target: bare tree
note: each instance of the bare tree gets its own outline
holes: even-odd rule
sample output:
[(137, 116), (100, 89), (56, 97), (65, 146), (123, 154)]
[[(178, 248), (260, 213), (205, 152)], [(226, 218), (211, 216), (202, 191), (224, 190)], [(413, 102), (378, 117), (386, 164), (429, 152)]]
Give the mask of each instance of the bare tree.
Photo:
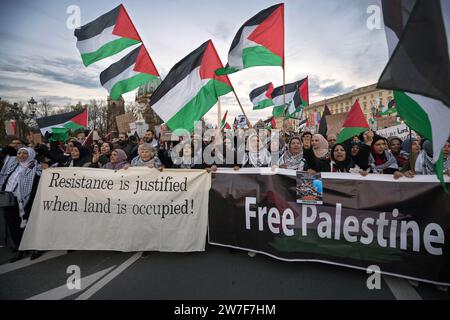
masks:
[(36, 113), (39, 118), (40, 116), (45, 117), (49, 116), (53, 107), (48, 99), (43, 98), (43, 99), (40, 100), (38, 105), (36, 109)]

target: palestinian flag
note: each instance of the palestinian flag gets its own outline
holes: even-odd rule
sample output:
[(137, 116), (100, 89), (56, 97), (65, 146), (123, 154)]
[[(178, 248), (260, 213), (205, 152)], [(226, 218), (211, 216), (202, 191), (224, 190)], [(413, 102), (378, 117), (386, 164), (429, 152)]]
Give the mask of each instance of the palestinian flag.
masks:
[[(64, 128), (68, 130), (76, 130), (86, 128), (88, 124), (88, 110), (87, 108), (82, 111), (77, 111), (55, 115), (36, 119), (36, 121), (40, 129), (42, 135), (45, 136), (46, 133), (52, 133), (54, 128)], [(59, 133), (61, 133), (61, 130), (55, 130)]]
[(282, 116), (289, 117), (294, 114), (302, 110), (309, 103), (308, 82), (308, 78), (305, 78), (299, 81), (285, 85), (285, 92), (283, 92), (283, 86), (278, 87), (273, 90), (272, 95), (272, 99), (274, 106), (272, 114), (274, 117), (278, 117)]
[(326, 116), (331, 115), (331, 112), (328, 107), (326, 103), (324, 109), (319, 125), (319, 129), (318, 133), (325, 137), (327, 137), (327, 133), (328, 129), (327, 123)]
[(212, 41), (208, 40), (174, 66), (150, 98), (149, 105), (169, 127), (172, 131), (181, 128), (185, 129), (189, 131), (193, 129), (195, 121), (199, 120), (218, 102), (218, 97), (227, 94), (233, 90), (232, 86), (227, 76), (217, 76), (214, 71), (223, 66), (217, 53)]
[(223, 117), (221, 121), (221, 125), (220, 128), (223, 129), (227, 129), (227, 130), (231, 129), (231, 127), (227, 121), (226, 123), (227, 113), (228, 115), (228, 110), (227, 110)]
[(129, 47), (142, 42), (140, 37), (136, 30), (123, 5), (119, 6), (107, 13), (101, 16), (95, 20), (75, 30), (75, 35), (77, 38), (77, 47), (80, 52), (84, 65), (88, 66), (98, 61), (116, 54)]
[[(433, 161), (439, 179), (443, 183), (443, 162), (442, 149), (450, 134), (450, 68), (448, 40), (445, 29), (444, 18), (448, 20), (448, 15), (444, 16), (440, 0), (392, 1), (383, 1), (383, 13), (390, 58), (378, 82), (378, 88), (390, 89), (394, 90), (394, 97), (398, 114), (408, 126), (425, 138), (431, 140), (433, 144)], [(450, 21), (445, 22), (450, 25)]]
[(225, 68), (217, 70), (218, 75), (230, 74), (246, 68), (257, 66), (279, 66), (284, 67), (284, 4), (282, 3), (270, 7), (260, 12), (249, 20), (240, 28), (231, 45), (228, 55), (228, 63)]
[(350, 110), (345, 120), (342, 128), (337, 138), (336, 143), (341, 143), (363, 132), (368, 130), (370, 128), (365, 116), (359, 104), (357, 99), (354, 104)]
[(265, 85), (257, 88), (250, 92), (250, 99), (253, 105), (253, 110), (258, 110), (273, 106), (272, 97), (272, 93), (274, 89), (273, 84), (269, 83)]
[(142, 45), (130, 52), (130, 53), (120, 60), (112, 65), (101, 73), (100, 77), (100, 81), (103, 87), (108, 90), (110, 95), (113, 100), (118, 100), (122, 94), (131, 91), (148, 82), (159, 77), (159, 74), (154, 65), (144, 45)]

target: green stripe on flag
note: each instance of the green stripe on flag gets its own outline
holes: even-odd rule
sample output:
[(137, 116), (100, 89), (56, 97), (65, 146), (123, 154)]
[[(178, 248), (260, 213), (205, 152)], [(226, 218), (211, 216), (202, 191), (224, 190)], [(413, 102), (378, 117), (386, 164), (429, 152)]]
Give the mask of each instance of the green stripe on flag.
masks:
[(222, 82), (212, 79), (204, 85), (193, 99), (192, 99), (167, 122), (168, 126), (172, 131), (181, 128), (191, 131), (194, 127), (194, 122), (199, 120), (218, 102), (218, 96), (224, 95), (232, 91), (231, 87)]
[(118, 100), (122, 94), (129, 92), (150, 81), (158, 77), (144, 73), (140, 73), (130, 78), (120, 81), (113, 85), (112, 89), (111, 90), (110, 95), (113, 100)]
[(283, 60), (282, 62), (282, 57), (277, 56), (266, 48), (262, 46), (254, 46), (256, 47), (244, 48), (243, 51), (243, 62), (244, 68), (252, 67), (257, 66), (282, 66)]
[(276, 106), (273, 108), (272, 115), (273, 117), (277, 117), (284, 116), (284, 113), (285, 107), (281, 106)]
[(363, 132), (368, 130), (368, 128), (362, 127), (350, 127), (346, 128), (342, 128), (337, 138), (336, 144), (337, 143), (341, 143), (353, 137), (358, 135)]
[(104, 45), (95, 52), (87, 53), (81, 55), (83, 62), (86, 67), (96, 62), (120, 52), (125, 49), (133, 45), (141, 43), (137, 40), (125, 38), (121, 38), (116, 40), (109, 42)]
[(405, 93), (400, 91), (394, 91), (394, 98), (396, 102), (397, 106), (397, 110), (400, 117), (404, 120), (407, 125), (427, 139), (432, 140), (432, 131), (430, 122), (427, 114), (419, 104)]
[[(64, 124), (64, 128), (69, 129), (73, 131), (77, 131), (76, 130), (85, 128), (85, 127), (80, 125), (77, 123), (71, 121)], [(51, 129), (54, 130), (54, 128)]]
[[(399, 116), (405, 121), (406, 125), (418, 133), (423, 137), (433, 142), (432, 127), (428, 115), (420, 105), (413, 99), (403, 92), (394, 90), (394, 98), (396, 101), (396, 105)], [(436, 175), (446, 193), (447, 191), (443, 175), (443, 152), (441, 152), (439, 160), (435, 164), (435, 169)]]
[(271, 99), (267, 99), (259, 102), (258, 103), (256, 106), (254, 106), (253, 110), (258, 110), (263, 109), (268, 107), (273, 106), (273, 101)]

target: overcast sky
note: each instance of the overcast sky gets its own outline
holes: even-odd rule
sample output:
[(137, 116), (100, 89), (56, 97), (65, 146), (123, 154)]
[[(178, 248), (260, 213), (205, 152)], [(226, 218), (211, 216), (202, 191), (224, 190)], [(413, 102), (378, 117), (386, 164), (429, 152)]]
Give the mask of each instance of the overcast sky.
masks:
[[(70, 5), (77, 5), (81, 11), (81, 25), (88, 23), (123, 2), (158, 70), (163, 76), (181, 59), (208, 39), (212, 39), (224, 64), (227, 62), (227, 54), (232, 40), (240, 26), (248, 19), (261, 10), (279, 2), (268, 0), (163, 0), (130, 0), (126, 1), (106, 0), (75, 1), (57, 0), (2, 0), (0, 4), (1, 11), (0, 28), (0, 98), (11, 101), (26, 101), (32, 96), (36, 99), (47, 98), (52, 104), (61, 105), (94, 99), (106, 99), (107, 91), (100, 86), (99, 73), (127, 52), (85, 68), (77, 51), (75, 33), (65, 25), (70, 15), (66, 11)], [(286, 56), (286, 83), (292, 82), (310, 75), (310, 102), (344, 93), (358, 87), (375, 83), (387, 61), (387, 47), (383, 28), (371, 30), (367, 28), (367, 8), (371, 5), (379, 5), (379, 0), (285, 0)], [(254, 67), (229, 76), (251, 121), (271, 115), (271, 109), (253, 111), (248, 95), (253, 88), (271, 82), (276, 86), (282, 85), (282, 69), (278, 67)], [(232, 93), (222, 98), (222, 111), (229, 110), (229, 123), (240, 110)], [(217, 118), (216, 107), (207, 114), (209, 121)], [(128, 101), (133, 101), (135, 96), (134, 91), (123, 96)], [(450, 5), (443, 12), (450, 12)]]

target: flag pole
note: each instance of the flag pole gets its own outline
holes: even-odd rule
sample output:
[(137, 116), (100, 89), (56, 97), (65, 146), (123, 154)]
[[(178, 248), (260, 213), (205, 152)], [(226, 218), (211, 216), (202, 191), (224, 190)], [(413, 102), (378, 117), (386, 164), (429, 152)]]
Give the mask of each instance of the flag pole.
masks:
[(221, 127), (221, 104), (220, 97), (219, 95), (217, 104), (218, 108), (218, 128), (220, 131)]
[(238, 97), (233, 87), (233, 92), (236, 99), (240, 107), (240, 108), (244, 115), (247, 121), (247, 124), (250, 128), (251, 124), (246, 114)]
[(409, 135), (410, 145), (409, 156), (410, 170), (414, 172), (415, 172), (414, 168), (413, 167), (413, 162), (412, 145), (412, 131), (411, 127), (408, 126), (409, 130)]
[(284, 109), (283, 114), (283, 121), (282, 128), (285, 129), (285, 125), (286, 111), (286, 102), (285, 95), (286, 91), (285, 84), (285, 73), (284, 58), (283, 61), (283, 105)]

